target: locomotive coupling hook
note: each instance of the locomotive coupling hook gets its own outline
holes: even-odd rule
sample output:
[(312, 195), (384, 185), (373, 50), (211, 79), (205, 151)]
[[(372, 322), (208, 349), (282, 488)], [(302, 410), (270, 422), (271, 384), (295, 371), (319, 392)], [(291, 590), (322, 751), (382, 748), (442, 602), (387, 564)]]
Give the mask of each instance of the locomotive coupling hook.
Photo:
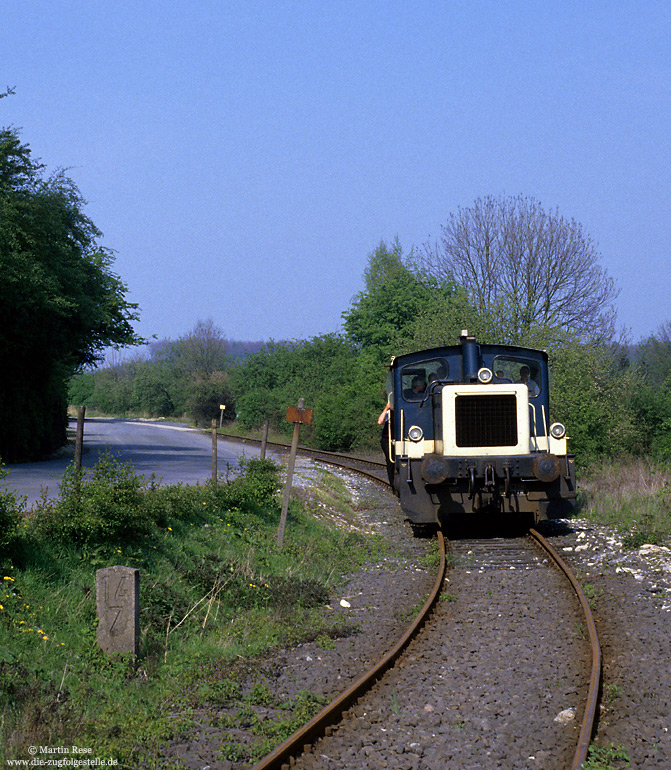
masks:
[(475, 467), (469, 467), (469, 493), (468, 495), (469, 499), (473, 499), (475, 496), (475, 477), (476, 471)]

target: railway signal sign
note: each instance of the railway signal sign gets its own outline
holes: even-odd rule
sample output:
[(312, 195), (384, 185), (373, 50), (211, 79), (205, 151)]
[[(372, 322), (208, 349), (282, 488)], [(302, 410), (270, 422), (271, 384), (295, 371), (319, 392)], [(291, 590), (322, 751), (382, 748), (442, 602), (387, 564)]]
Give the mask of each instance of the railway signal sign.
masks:
[(286, 414), (286, 421), (296, 424), (310, 425), (312, 424), (313, 410), (302, 408), (300, 405), (301, 399), (298, 407), (288, 407)]

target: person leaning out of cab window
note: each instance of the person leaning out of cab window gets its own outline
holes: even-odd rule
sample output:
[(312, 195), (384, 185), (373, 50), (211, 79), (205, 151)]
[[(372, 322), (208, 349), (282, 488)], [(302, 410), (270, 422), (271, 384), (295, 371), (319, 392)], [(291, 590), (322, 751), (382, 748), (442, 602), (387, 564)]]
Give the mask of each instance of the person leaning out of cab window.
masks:
[(528, 366), (522, 366), (520, 370), (520, 382), (526, 384), (529, 391), (529, 394), (531, 398), (538, 396), (539, 392), (539, 387), (536, 382), (532, 379), (530, 379), (530, 370)]

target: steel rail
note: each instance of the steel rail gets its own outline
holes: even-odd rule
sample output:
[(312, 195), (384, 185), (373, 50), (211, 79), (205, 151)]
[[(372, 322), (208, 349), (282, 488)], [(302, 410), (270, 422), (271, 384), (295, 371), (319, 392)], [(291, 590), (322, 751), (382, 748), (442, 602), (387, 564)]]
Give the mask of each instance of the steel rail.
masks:
[[(340, 459), (350, 462), (354, 462), (381, 468), (386, 468), (386, 464), (382, 462), (345, 454), (324, 450), (320, 450), (300, 445), (298, 445), (298, 452), (312, 456), (322, 456), (327, 459), (335, 460)], [(262, 443), (260, 439), (248, 438), (230, 434), (218, 433), (218, 438), (256, 445), (260, 445)], [(285, 451), (290, 451), (290, 445), (282, 443), (267, 441), (267, 447)]]
[(390, 668), (417, 633), (427, 619), (437, 600), (444, 580), (446, 566), (445, 543), (442, 532), (438, 532), (438, 540), (440, 551), (440, 563), (437, 576), (428, 599), (413, 622), (393, 648), (383, 656), (380, 661), (360, 677), (345, 691), (302, 727), (254, 766), (251, 770), (279, 770), (288, 765), (289, 761), (311, 747), (314, 742), (328, 733), (328, 729), (342, 719), (345, 712)]
[[(386, 463), (368, 459), (360, 458), (354, 455), (349, 455), (323, 450), (319, 450), (299, 445), (297, 449), (299, 453), (331, 465), (353, 471), (383, 485), (389, 489), (390, 487), (386, 469)], [(218, 438), (255, 445), (261, 445), (261, 439), (241, 437), (235, 435), (218, 433)], [(267, 442), (266, 447), (281, 451), (290, 451), (290, 445), (276, 442)], [(380, 469), (381, 476), (362, 469), (357, 465), (365, 465)]]
[(587, 703), (583, 717), (578, 743), (571, 768), (571, 770), (580, 770), (587, 756), (593, 732), (601, 677), (601, 651), (595, 624), (587, 599), (580, 585), (570, 569), (556, 551), (542, 535), (532, 528), (528, 532), (540, 546), (544, 550), (549, 554), (552, 559), (560, 568), (571, 584), (579, 600), (585, 616), (592, 650), (592, 660), (590, 680), (587, 699)]

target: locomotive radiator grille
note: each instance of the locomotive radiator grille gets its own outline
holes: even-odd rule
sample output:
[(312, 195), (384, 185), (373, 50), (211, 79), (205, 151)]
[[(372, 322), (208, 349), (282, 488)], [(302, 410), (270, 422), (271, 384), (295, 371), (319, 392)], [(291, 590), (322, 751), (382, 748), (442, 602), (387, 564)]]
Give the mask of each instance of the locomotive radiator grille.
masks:
[(517, 403), (515, 395), (507, 394), (492, 394), (490, 395), (461, 395), (456, 397), (455, 408), (456, 446), (461, 447), (494, 447), (515, 446), (518, 442), (517, 415)]

